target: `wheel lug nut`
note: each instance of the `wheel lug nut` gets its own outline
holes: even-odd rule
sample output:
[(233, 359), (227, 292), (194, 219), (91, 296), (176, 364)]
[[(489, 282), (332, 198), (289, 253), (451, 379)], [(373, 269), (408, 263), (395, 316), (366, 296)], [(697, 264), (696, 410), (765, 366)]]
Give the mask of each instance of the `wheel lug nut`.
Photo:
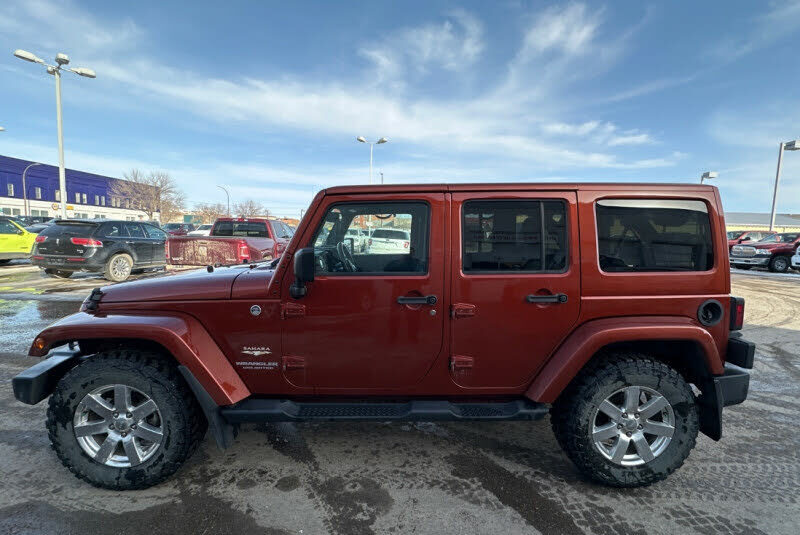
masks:
[[(625, 434), (629, 437), (633, 436), (632, 435), (632, 433), (630, 432), (628, 432)], [(123, 435), (124, 437), (124, 432)]]
[(117, 412), (113, 412), (113, 417), (115, 417), (115, 418), (119, 416), (119, 413)]
[(617, 427), (618, 429), (622, 429), (623, 427), (623, 425), (622, 424), (618, 424)]
[[(121, 434), (124, 438), (127, 434), (126, 432), (122, 432)], [(630, 436), (630, 433), (627, 434)]]
[[(136, 429), (137, 425), (136, 427), (136, 424), (132, 424), (131, 427), (131, 429)], [(641, 429), (641, 426), (640, 427)]]
[(132, 417), (132, 413), (131, 412), (127, 412), (126, 415), (127, 418), (131, 418)]
[(109, 428), (112, 429), (114, 429), (114, 425), (112, 422), (110, 425), (109, 423)]
[(639, 418), (640, 416), (638, 412), (634, 414), (635, 418)]
[(641, 429), (639, 430), (643, 429), (643, 426), (642, 425), (638, 425), (638, 429)]
[(628, 416), (628, 414), (626, 413), (622, 413), (622, 417), (625, 418), (629, 417)]

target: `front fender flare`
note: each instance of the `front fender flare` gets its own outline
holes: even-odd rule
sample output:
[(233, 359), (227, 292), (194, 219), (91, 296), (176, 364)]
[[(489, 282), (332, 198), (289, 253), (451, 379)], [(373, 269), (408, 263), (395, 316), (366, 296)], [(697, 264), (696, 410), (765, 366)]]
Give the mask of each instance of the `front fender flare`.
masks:
[(688, 318), (667, 316), (650, 316), (646, 317), (614, 318), (593, 320), (583, 324), (565, 340), (537, 375), (525, 393), (526, 397), (538, 402), (553, 403), (577, 374), (602, 347), (616, 342), (689, 340), (700, 344), (707, 368), (711, 374), (718, 375), (724, 373), (723, 363), (714, 340), (710, 333)]
[(29, 352), (31, 356), (44, 356), (54, 347), (75, 340), (132, 339), (152, 341), (162, 346), (176, 359), (178, 364), (185, 366), (200, 383), (218, 405), (230, 405), (248, 397), (251, 393), (219, 347), (202, 324), (195, 317), (181, 313), (159, 313), (155, 315), (139, 315), (117, 313), (96, 315), (80, 312), (63, 319), (48, 327), (37, 336)]

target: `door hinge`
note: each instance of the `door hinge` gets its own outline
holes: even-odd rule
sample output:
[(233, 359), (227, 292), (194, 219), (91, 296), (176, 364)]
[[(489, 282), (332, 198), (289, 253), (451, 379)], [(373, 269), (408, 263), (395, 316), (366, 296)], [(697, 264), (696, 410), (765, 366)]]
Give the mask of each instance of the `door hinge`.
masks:
[(281, 318), (286, 319), (294, 317), (301, 317), (305, 316), (305, 312), (306, 308), (305, 305), (289, 302), (282, 304), (281, 313)]
[(462, 370), (469, 369), (473, 368), (474, 362), (474, 358), (469, 356), (459, 355), (452, 355), (450, 361), (450, 365), (451, 371), (457, 371)]
[(282, 359), (283, 370), (286, 371), (300, 369), (305, 369), (305, 361), (304, 357), (298, 356), (288, 356), (284, 355)]
[(475, 316), (476, 312), (476, 305), (467, 303), (454, 303), (451, 308), (451, 317), (454, 319), (462, 318), (471, 317)]

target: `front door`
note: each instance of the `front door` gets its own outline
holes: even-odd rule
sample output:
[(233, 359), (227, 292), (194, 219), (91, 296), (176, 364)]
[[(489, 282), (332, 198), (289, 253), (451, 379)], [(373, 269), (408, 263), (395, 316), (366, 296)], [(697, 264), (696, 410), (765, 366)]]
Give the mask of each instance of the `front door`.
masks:
[[(355, 390), (390, 390), (414, 385), (424, 377), (441, 350), (443, 337), (443, 316), (448, 310), (443, 300), (445, 221), (444, 194), (435, 193), (410, 196), (394, 195), (359, 195), (356, 200), (338, 201), (334, 197), (322, 205), (300, 241), (300, 247), (314, 247), (317, 268), (314, 282), (307, 284), (307, 295), (298, 301), (287, 296), (292, 277), (288, 274), (283, 282), (284, 309), (283, 330), (283, 374), (295, 386), (312, 386), (320, 393), (351, 393)], [(348, 231), (353, 229), (386, 235), (386, 240), (367, 242), (363, 250)]]
[(525, 386), (572, 328), (580, 310), (579, 261), (576, 196), (574, 192), (521, 192), (517, 194), (454, 194), (452, 210), (454, 223), (451, 235), (452, 304), (450, 373), (454, 382), (465, 388), (512, 388)]
[(4, 253), (11, 255), (16, 255), (24, 253), (29, 253), (31, 248), (30, 240), (26, 238), (24, 231), (9, 220), (0, 220), (0, 256)]

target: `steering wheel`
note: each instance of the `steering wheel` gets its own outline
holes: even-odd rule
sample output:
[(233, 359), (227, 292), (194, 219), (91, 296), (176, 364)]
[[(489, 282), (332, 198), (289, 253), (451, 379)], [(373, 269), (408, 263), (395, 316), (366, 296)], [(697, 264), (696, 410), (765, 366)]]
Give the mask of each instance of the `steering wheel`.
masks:
[(352, 254), (346, 246), (344, 241), (338, 243), (336, 247), (337, 251), (337, 255), (342, 262), (344, 269), (349, 272), (354, 272), (358, 270), (357, 266), (355, 265), (354, 260)]

